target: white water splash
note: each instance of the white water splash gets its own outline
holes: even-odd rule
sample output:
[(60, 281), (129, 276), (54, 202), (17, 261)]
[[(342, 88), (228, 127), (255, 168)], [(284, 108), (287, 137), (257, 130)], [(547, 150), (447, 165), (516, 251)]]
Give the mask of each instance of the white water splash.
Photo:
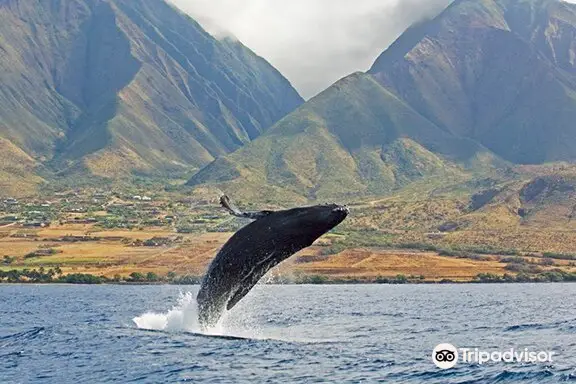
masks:
[[(215, 327), (208, 329), (202, 329), (198, 321), (197, 305), (195, 295), (191, 292), (180, 293), (177, 303), (173, 308), (163, 313), (147, 312), (132, 319), (139, 329), (155, 330), (170, 332), (187, 332), (212, 336), (236, 337), (257, 340), (270, 340), (305, 343), (332, 342), (339, 341), (330, 333), (326, 334), (312, 324), (292, 324), (283, 319), (281, 324), (274, 324), (267, 312), (277, 304), (277, 297), (280, 292), (279, 290), (271, 290), (262, 285), (256, 285), (252, 292), (231, 311), (225, 311), (221, 319)], [(294, 303), (286, 303), (285, 307), (276, 308), (282, 312), (291, 313), (291, 305), (298, 305)], [(296, 301), (300, 300), (297, 294), (290, 298)]]
[(153, 330), (176, 331), (189, 331), (194, 332), (200, 329), (197, 318), (197, 308), (195, 298), (191, 292), (181, 293), (177, 305), (165, 313), (161, 313), (147, 312), (133, 319), (138, 328)]
[(164, 313), (147, 312), (134, 318), (133, 320), (137, 327), (141, 329), (168, 331), (181, 331), (206, 334), (207, 335), (230, 336), (258, 339), (262, 337), (260, 330), (256, 327), (246, 324), (246, 320), (250, 317), (240, 311), (236, 311), (236, 316), (231, 316), (227, 312), (215, 327), (206, 330), (201, 328), (198, 321), (198, 316), (197, 305), (195, 297), (190, 291), (185, 293), (180, 293), (177, 304), (171, 309)]

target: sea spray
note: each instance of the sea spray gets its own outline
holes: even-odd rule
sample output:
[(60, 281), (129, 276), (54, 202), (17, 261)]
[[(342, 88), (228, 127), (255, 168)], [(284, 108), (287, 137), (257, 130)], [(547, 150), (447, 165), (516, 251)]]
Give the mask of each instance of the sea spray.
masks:
[(198, 324), (196, 303), (194, 295), (190, 292), (180, 293), (177, 305), (168, 311), (164, 313), (147, 312), (133, 319), (138, 328), (153, 330), (176, 331), (184, 331), (197, 332), (200, 328)]
[(166, 331), (176, 332), (180, 331), (196, 333), (200, 333), (208, 335), (232, 336), (257, 339), (262, 337), (259, 327), (252, 323), (253, 320), (249, 310), (245, 310), (251, 306), (245, 306), (225, 315), (215, 327), (205, 330), (200, 327), (198, 320), (197, 304), (194, 294), (190, 292), (180, 292), (177, 304), (171, 309), (163, 313), (147, 312), (132, 319), (137, 327), (142, 329)]
[[(214, 336), (225, 336), (259, 340), (274, 340), (287, 342), (314, 343), (337, 342), (331, 332), (326, 333), (323, 328), (310, 327), (306, 324), (298, 324), (292, 314), (294, 308), (302, 305), (302, 299), (295, 295), (288, 298), (283, 293), (287, 286), (269, 286), (257, 284), (249, 296), (231, 311), (227, 311), (215, 327), (205, 330), (200, 327), (197, 316), (197, 306), (195, 296), (192, 292), (180, 292), (176, 305), (166, 312), (147, 312), (132, 319), (137, 327), (142, 329), (172, 332), (186, 332)], [(308, 309), (307, 316), (317, 316), (312, 309)], [(314, 290), (321, 290), (325, 287), (314, 286)]]

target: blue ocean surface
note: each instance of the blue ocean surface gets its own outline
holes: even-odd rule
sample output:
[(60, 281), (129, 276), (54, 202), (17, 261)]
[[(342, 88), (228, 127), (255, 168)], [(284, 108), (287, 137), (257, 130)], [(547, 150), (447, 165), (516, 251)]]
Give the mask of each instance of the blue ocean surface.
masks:
[[(198, 287), (152, 286), (130, 286), (0, 285), (0, 383), (179, 383), (305, 383), (326, 382), (349, 383), (551, 383), (576, 382), (576, 284), (498, 284), (494, 285), (351, 285), (283, 286), (259, 285), (228, 315), (212, 335), (199, 334), (194, 298)], [(451, 369), (441, 370), (432, 363), (432, 350), (439, 343), (490, 351), (511, 349), (555, 352), (551, 363), (458, 363)]]

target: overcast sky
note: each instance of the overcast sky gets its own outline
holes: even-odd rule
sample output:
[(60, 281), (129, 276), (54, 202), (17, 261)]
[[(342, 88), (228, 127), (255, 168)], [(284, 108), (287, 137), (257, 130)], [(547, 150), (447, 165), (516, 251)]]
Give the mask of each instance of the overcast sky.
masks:
[(323, 90), (339, 79), (353, 72), (367, 70), (382, 51), (404, 30), (413, 22), (426, 16), (437, 13), (452, 0), (170, 0), (177, 6), (188, 13), (214, 35), (233, 35), (258, 54), (266, 59), (286, 76), (304, 97), (308, 98)]
[(198, 21), (211, 33), (216, 36), (233, 35), (258, 54), (266, 59), (286, 76), (305, 98), (313, 96), (341, 78), (353, 72), (367, 70), (381, 52), (391, 44), (410, 24), (423, 18), (435, 15), (449, 4), (452, 0), (169, 0)]

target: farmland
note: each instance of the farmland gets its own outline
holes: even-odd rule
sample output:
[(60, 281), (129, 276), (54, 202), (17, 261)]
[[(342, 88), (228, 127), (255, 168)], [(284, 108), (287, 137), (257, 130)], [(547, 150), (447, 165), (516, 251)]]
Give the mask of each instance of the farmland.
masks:
[[(11, 280), (6, 274), (11, 271), (33, 275), (16, 280), (21, 281), (34, 281), (36, 275), (29, 271), (52, 271), (50, 280), (71, 275), (87, 274), (118, 282), (170, 281), (197, 281), (203, 274), (210, 261), (235, 230), (249, 222), (231, 217), (219, 208), (215, 200), (178, 194), (127, 194), (97, 191), (72, 191), (41, 198), (18, 200), (9, 198), (2, 201), (0, 217), (0, 268), (6, 281)], [(351, 206), (352, 216), (340, 227), (320, 239), (312, 246), (284, 262), (269, 275), (271, 281), (292, 282), (466, 282), (484, 280), (526, 279), (530, 280), (571, 279), (576, 270), (576, 259), (573, 255), (576, 234), (564, 228), (551, 228), (544, 230), (532, 226), (503, 229), (469, 228), (462, 230), (443, 232), (432, 230), (436, 225), (457, 215), (464, 203), (456, 199), (417, 202), (390, 199), (374, 203), (362, 202)]]

